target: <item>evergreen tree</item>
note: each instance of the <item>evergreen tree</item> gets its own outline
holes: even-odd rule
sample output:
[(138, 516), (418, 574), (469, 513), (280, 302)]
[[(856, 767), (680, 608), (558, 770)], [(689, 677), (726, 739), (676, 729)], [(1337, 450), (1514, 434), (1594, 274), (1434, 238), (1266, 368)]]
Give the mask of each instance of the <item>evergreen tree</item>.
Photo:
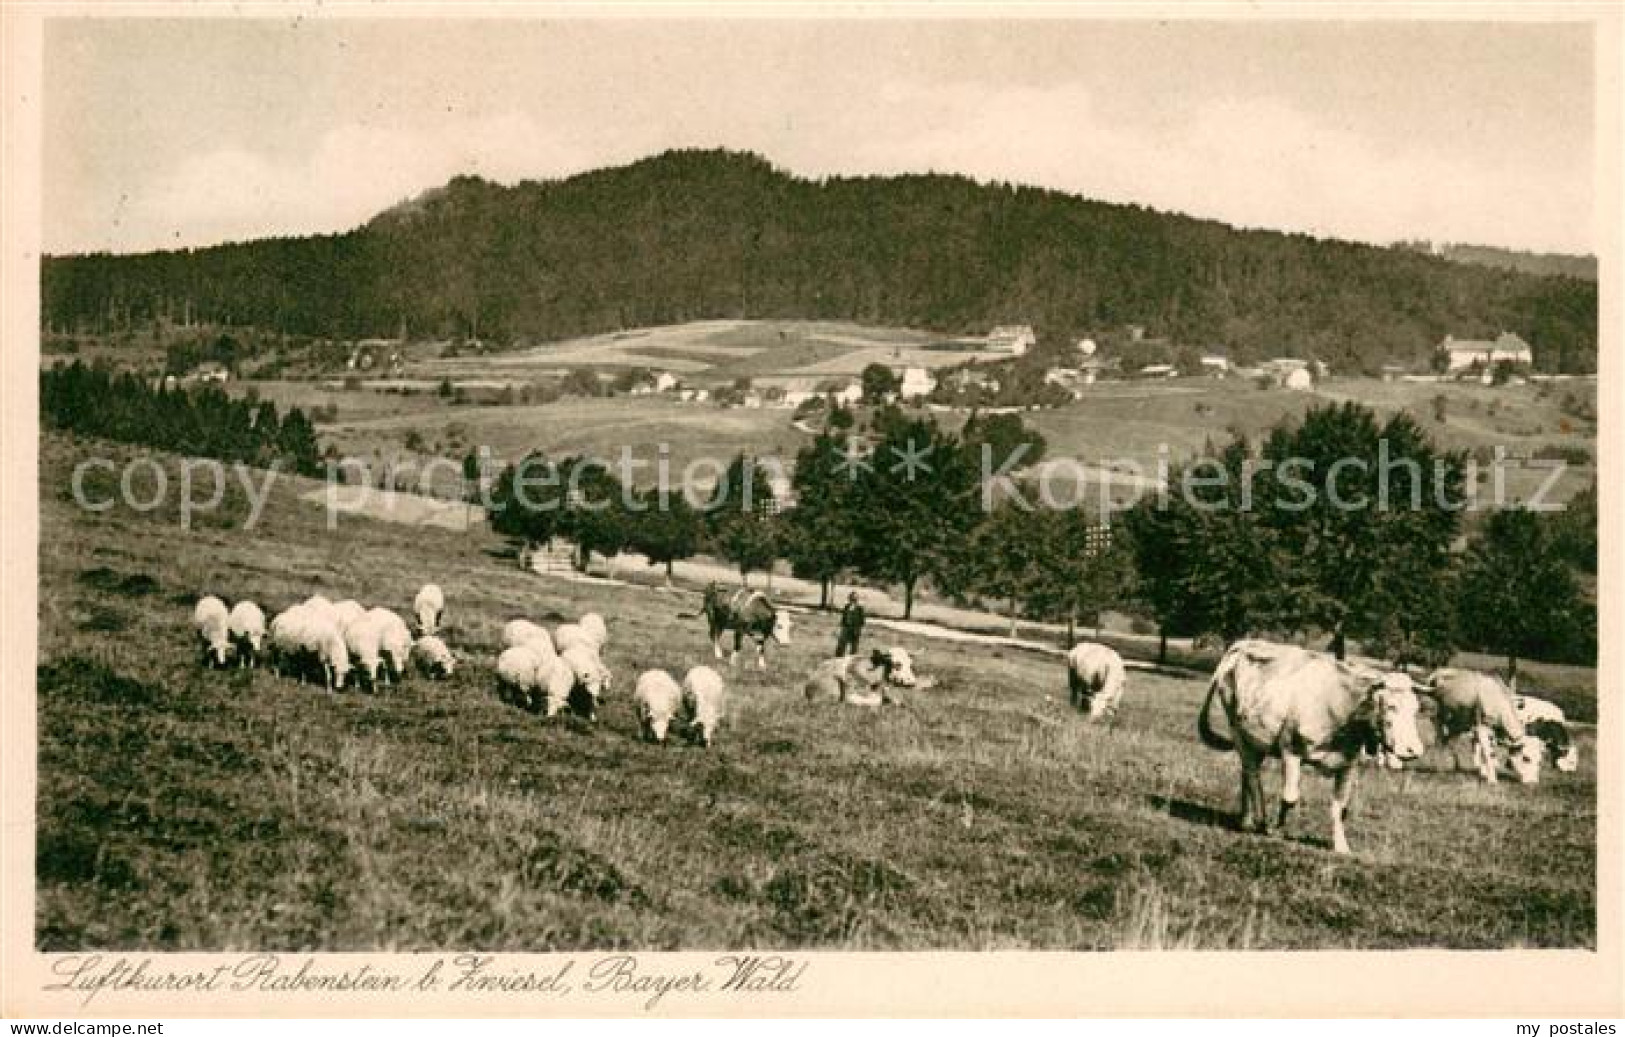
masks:
[(1459, 624), (1466, 642), (1507, 657), (1509, 675), (1516, 675), (1519, 658), (1595, 664), (1596, 609), (1585, 600), (1573, 571), (1540, 514), (1521, 509), (1492, 512), (1469, 544), (1459, 584)]

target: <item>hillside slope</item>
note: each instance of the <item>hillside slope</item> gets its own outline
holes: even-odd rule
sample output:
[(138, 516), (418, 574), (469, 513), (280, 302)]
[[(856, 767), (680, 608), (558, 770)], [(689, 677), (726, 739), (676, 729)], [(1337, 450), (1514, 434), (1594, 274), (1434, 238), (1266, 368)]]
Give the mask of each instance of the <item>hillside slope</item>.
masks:
[[(1367, 770), (1351, 830), (1356, 856), (1336, 859), (1326, 850), (1325, 780), (1306, 778), (1306, 803), (1284, 839), (1241, 836), (1225, 828), (1236, 798), (1236, 759), (1199, 748), (1192, 723), (1205, 683), (1135, 672), (1117, 722), (1089, 726), (1066, 706), (1062, 669), (1052, 657), (876, 630), (871, 640), (905, 645), (937, 684), (902, 708), (875, 711), (806, 703), (800, 681), (833, 641), (832, 616), (799, 616), (791, 644), (773, 650), (768, 671), (728, 670), (733, 697), (722, 736), (711, 750), (639, 743), (629, 691), (639, 671), (710, 661), (691, 599), (651, 590), (544, 579), (519, 571), (490, 537), (348, 519), (329, 531), (321, 509), (297, 498), (313, 484), (284, 479), (251, 534), (240, 528), (249, 506), (235, 479), (222, 507), (181, 530), (174, 506), (89, 513), (72, 504), (69, 474), (90, 455), (125, 463), (148, 452), (42, 436), (36, 943), (41, 950), (489, 950), (771, 948), (884, 949), (1595, 947), (1596, 743), (1582, 731), (1583, 768), (1532, 787), (1484, 786), (1437, 751), (1406, 775)], [(426, 578), (447, 590), (446, 637), (469, 661), (449, 683), (414, 680), (389, 694), (336, 694), (257, 671), (202, 671), (188, 621), (195, 596), (206, 591), (280, 608), (315, 591), (403, 609)], [(552, 623), (590, 609), (609, 617), (615, 689), (597, 724), (545, 723), (497, 700), (492, 669), (504, 622), (517, 614)], [(94, 500), (117, 490), (117, 477), (97, 469), (87, 484)], [(176, 485), (178, 458), (157, 456)]]
[(266, 241), (147, 255), (54, 257), (43, 262), (43, 323), (53, 329), (121, 327), (163, 314), (317, 335), (469, 335), (500, 342), (537, 341), (709, 317), (839, 318), (964, 333), (1012, 322), (1030, 323), (1052, 341), (1133, 322), (1191, 345), (1226, 347), (1239, 358), (1287, 351), (1320, 356), (1341, 369), (1372, 369), (1385, 360), (1421, 361), (1445, 333), (1468, 337), (1512, 329), (1535, 345), (1537, 365), (1547, 370), (1595, 370), (1596, 283), (1459, 264), (1415, 252), (1258, 231), (1041, 190), (938, 175), (800, 180), (748, 154), (687, 150), (561, 180), (505, 187), (463, 176), (346, 234)]

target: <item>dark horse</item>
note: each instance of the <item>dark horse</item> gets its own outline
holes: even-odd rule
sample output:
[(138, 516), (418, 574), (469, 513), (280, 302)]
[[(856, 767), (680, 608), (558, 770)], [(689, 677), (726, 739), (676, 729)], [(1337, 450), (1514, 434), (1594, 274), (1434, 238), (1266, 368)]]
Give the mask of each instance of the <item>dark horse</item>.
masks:
[(763, 592), (744, 588), (729, 593), (713, 582), (705, 589), (701, 613), (707, 618), (710, 639), (717, 659), (723, 658), (722, 640), (729, 631), (733, 634), (733, 649), (729, 659), (730, 666), (735, 663), (745, 637), (749, 636), (757, 646), (759, 668), (765, 669), (765, 645), (769, 638), (781, 644), (788, 644), (790, 640), (790, 617), (784, 610), (775, 608)]

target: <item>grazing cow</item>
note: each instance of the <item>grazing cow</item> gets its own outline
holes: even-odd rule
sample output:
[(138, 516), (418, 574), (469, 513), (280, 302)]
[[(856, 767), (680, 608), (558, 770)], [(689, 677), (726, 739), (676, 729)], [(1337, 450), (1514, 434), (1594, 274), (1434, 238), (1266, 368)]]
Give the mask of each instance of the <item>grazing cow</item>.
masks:
[(1542, 699), (1513, 693), (1514, 710), (1525, 725), (1526, 733), (1541, 740), (1545, 745), (1549, 757), (1560, 772), (1571, 773), (1578, 768), (1579, 752), (1570, 735), (1564, 711), (1555, 704)]
[(1101, 719), (1114, 713), (1121, 699), (1125, 684), (1125, 667), (1120, 655), (1108, 646), (1085, 642), (1074, 646), (1067, 658), (1067, 670), (1070, 701), (1072, 706), (1083, 711), (1091, 719)]
[[(1283, 827), (1300, 797), (1301, 766), (1307, 763), (1334, 776), (1331, 816), (1334, 851), (1349, 853), (1344, 822), (1355, 784), (1360, 750), (1384, 748), (1403, 759), (1417, 759), (1423, 750), (1416, 724), (1419, 703), (1409, 677), (1401, 673), (1386, 673), (1342, 662), (1298, 647), (1245, 639), (1231, 646), (1216, 669), (1198, 718), (1198, 735), (1209, 748), (1239, 753), (1242, 769), (1240, 824), (1244, 830), (1268, 831), (1260, 769), (1270, 755), (1281, 758), (1283, 778), (1277, 825)], [(1222, 705), (1232, 734), (1229, 739), (1214, 732), (1209, 715), (1216, 697)]]
[(915, 687), (917, 682), (909, 652), (899, 648), (874, 648), (866, 659), (855, 655), (846, 655), (824, 660), (815, 669), (804, 687), (804, 694), (809, 702), (827, 699), (859, 705), (901, 704), (890, 692), (891, 687)]
[(790, 644), (790, 618), (787, 612), (774, 606), (762, 591), (740, 588), (729, 595), (714, 582), (705, 589), (701, 613), (707, 618), (710, 638), (716, 659), (723, 658), (722, 639), (730, 630), (733, 635), (733, 650), (729, 658), (730, 667), (735, 663), (745, 637), (749, 636), (758, 649), (758, 669), (765, 669), (765, 645), (770, 638), (782, 645)]
[(1458, 763), (1454, 741), (1463, 734), (1472, 733), (1474, 767), (1486, 783), (1498, 782), (1498, 743), (1507, 745), (1511, 769), (1522, 784), (1538, 783), (1543, 743), (1537, 738), (1530, 738), (1514, 705), (1512, 693), (1498, 678), (1471, 670), (1445, 668), (1434, 671), (1423, 684), (1422, 691), (1436, 701), (1435, 722), (1439, 744), (1450, 752), (1453, 761)]

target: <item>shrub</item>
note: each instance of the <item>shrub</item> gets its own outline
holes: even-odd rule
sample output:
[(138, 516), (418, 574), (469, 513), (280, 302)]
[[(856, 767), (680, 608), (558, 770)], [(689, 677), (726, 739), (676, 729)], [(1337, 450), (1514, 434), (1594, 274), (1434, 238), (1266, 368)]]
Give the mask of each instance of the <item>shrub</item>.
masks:
[(1592, 452), (1586, 447), (1576, 444), (1543, 444), (1532, 452), (1531, 457), (1536, 460), (1547, 461), (1554, 460), (1573, 465), (1590, 465), (1593, 460)]

